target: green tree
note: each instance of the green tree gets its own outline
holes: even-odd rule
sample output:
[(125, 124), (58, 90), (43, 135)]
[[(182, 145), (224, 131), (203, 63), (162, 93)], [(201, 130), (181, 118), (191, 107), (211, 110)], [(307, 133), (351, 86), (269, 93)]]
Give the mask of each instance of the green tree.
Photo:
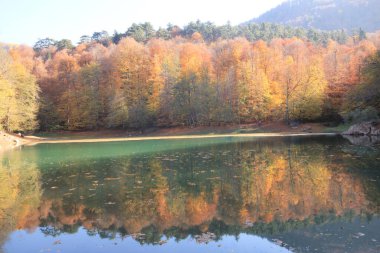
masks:
[(66, 49), (70, 50), (74, 48), (73, 44), (72, 44), (71, 40), (66, 39), (62, 39), (62, 40), (55, 42), (54, 44), (57, 48), (57, 50), (61, 50)]
[(56, 41), (50, 38), (44, 38), (46, 39), (41, 39), (37, 41), (33, 47), (33, 49), (37, 52), (39, 52), (43, 49), (49, 48), (51, 46), (55, 45)]

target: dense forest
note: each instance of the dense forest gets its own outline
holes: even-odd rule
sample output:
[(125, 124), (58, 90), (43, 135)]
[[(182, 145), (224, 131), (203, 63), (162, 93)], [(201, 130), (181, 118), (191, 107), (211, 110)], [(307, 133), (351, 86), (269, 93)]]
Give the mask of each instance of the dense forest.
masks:
[[(160, 28), (155, 30), (152, 24), (148, 22), (137, 24), (132, 24), (124, 33), (115, 31), (112, 36), (105, 31), (95, 32), (92, 36), (86, 35), (81, 36), (80, 43), (87, 43), (92, 41), (96, 41), (106, 46), (112, 43), (117, 44), (122, 38), (129, 37), (133, 38), (138, 42), (147, 42), (151, 39), (158, 38), (165, 40), (173, 39), (180, 36), (181, 37), (189, 39), (197, 32), (201, 34), (204, 41), (209, 43), (222, 39), (232, 39), (238, 37), (243, 37), (250, 41), (263, 40), (268, 42), (275, 38), (289, 38), (296, 37), (316, 43), (326, 45), (329, 40), (334, 40), (340, 43), (345, 43), (351, 35), (357, 36), (361, 39), (365, 38), (365, 32), (361, 29), (356, 30), (349, 33), (341, 29), (330, 31), (323, 31), (315, 29), (294, 28), (290, 26), (270, 23), (252, 24), (233, 26), (229, 23), (224, 25), (218, 26), (211, 22), (202, 22), (199, 20), (195, 22), (191, 22), (182, 28), (176, 25), (168, 24), (166, 28)], [(52, 45), (56, 45), (58, 49), (67, 48), (73, 48), (72, 42), (65, 40), (57, 41), (47, 38), (38, 41), (35, 45), (36, 50)]]
[[(363, 31), (349, 36), (343, 32), (313, 32), (301, 29), (293, 29), (283, 26), (266, 24), (234, 27), (226, 25), (228, 31), (241, 31), (222, 34), (223, 29), (210, 23), (202, 23), (198, 21), (183, 28), (169, 25), (167, 29), (154, 30), (149, 23), (132, 25), (125, 33), (116, 33), (110, 37), (107, 32), (97, 32), (91, 36), (82, 36), (79, 44), (74, 46), (70, 40), (55, 41), (47, 38), (38, 41), (33, 48), (22, 45), (2, 45), (0, 50), (0, 127), (8, 131), (31, 130), (56, 130), (60, 129), (73, 130), (109, 128), (131, 128), (142, 129), (153, 126), (176, 126), (221, 125), (283, 120), (288, 121), (322, 121), (331, 122), (352, 121), (379, 117), (379, 80), (380, 56), (378, 52), (380, 39), (379, 34), (368, 37)], [(252, 32), (241, 33), (245, 29)]]

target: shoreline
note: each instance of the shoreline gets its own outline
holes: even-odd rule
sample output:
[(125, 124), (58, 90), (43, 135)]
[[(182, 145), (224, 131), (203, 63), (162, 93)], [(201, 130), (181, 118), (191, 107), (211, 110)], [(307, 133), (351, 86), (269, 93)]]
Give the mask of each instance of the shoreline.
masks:
[(312, 123), (299, 125), (298, 127), (290, 127), (283, 123), (275, 122), (277, 123), (268, 123), (262, 126), (258, 126), (255, 124), (243, 124), (239, 126), (234, 125), (226, 126), (208, 127), (202, 126), (189, 128), (189, 127), (152, 128), (143, 133), (139, 131), (123, 130), (122, 129), (116, 130), (103, 129), (92, 131), (65, 131), (41, 132), (34, 135), (26, 136), (22, 138), (14, 134), (2, 133), (10, 138), (3, 137), (3, 140), (0, 139), (0, 151), (10, 150), (22, 146), (30, 146), (42, 144), (86, 143), (109, 142), (137, 141), (160, 140), (183, 140), (209, 138), (250, 138), (306, 136), (333, 136), (341, 133), (335, 129), (328, 129), (320, 123)]
[(125, 137), (99, 138), (65, 139), (44, 138), (32, 137), (26, 137), (27, 142), (22, 145), (29, 146), (40, 144), (53, 144), (76, 143), (88, 143), (111, 142), (138, 141), (155, 140), (182, 140), (191, 139), (214, 138), (227, 138), (256, 137), (288, 137), (311, 136), (334, 136), (340, 134), (334, 133), (285, 133), (262, 133), (222, 134), (211, 134), (183, 135), (161, 136), (147, 136)]
[(29, 144), (31, 139), (27, 138), (22, 138), (14, 134), (10, 134), (2, 131), (0, 131), (0, 153), (4, 151), (11, 150), (21, 146)]

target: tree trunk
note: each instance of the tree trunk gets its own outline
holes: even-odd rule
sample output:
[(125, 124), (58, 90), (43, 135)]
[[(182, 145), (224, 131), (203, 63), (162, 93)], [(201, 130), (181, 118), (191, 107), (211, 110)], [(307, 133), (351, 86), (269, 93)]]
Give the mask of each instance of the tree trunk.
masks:
[(286, 97), (286, 110), (285, 114), (286, 112), (285, 118), (288, 125), (290, 125), (289, 112), (289, 92), (287, 88)]

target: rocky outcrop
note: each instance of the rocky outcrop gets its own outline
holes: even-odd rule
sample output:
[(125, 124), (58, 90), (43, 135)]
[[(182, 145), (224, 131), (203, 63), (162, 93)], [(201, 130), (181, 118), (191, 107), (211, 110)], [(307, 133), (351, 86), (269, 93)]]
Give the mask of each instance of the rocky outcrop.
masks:
[(380, 122), (372, 121), (370, 122), (365, 122), (356, 124), (352, 126), (346, 131), (341, 134), (345, 135), (362, 136), (380, 136)]
[(372, 135), (373, 136), (363, 135), (355, 135), (357, 136), (351, 135), (343, 135), (344, 138), (350, 141), (351, 144), (359, 146), (372, 146), (376, 144), (380, 143), (380, 136), (376, 136)]

